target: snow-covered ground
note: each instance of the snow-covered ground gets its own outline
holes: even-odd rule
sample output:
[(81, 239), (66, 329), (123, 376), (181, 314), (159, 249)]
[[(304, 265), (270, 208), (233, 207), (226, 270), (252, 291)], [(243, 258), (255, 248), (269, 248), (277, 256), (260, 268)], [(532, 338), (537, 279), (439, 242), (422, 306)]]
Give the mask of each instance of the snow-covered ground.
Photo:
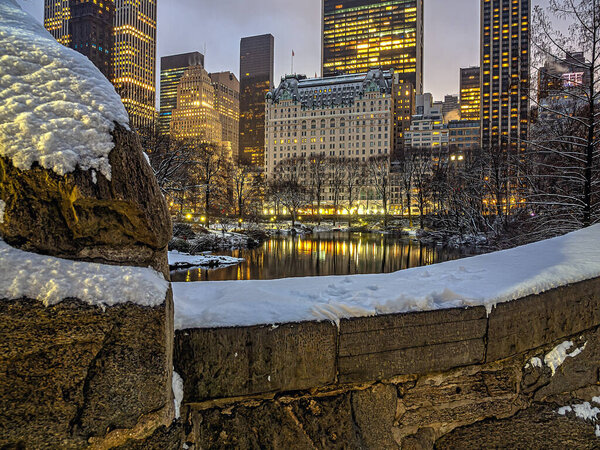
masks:
[(112, 85), (87, 57), (58, 43), (45, 28), (19, 7), (14, 0), (0, 0), (0, 155), (11, 159), (15, 167), (24, 170), (30, 169), (34, 162), (61, 175), (71, 172), (78, 166), (83, 170), (94, 169), (110, 179), (111, 171), (108, 155), (114, 146), (111, 134), (115, 121), (127, 127), (128, 116), (118, 95)]
[(32, 253), (13, 248), (0, 239), (0, 299), (16, 300), (25, 297), (41, 301), (47, 306), (56, 304), (67, 298), (77, 298), (85, 303), (92, 305), (107, 306), (130, 302), (151, 307), (163, 304), (168, 287), (168, 283), (161, 274), (153, 269), (127, 266), (118, 266), (75, 261)]
[(209, 251), (205, 254), (197, 255), (192, 255), (179, 252), (175, 250), (168, 252), (168, 262), (170, 267), (176, 269), (196, 267), (208, 267), (213, 268), (224, 267), (238, 264), (245, 261), (243, 258), (239, 258), (227, 256), (211, 255)]
[(178, 329), (190, 328), (283, 323), (296, 321), (319, 320), (337, 321), (341, 318), (413, 311), (484, 305), (489, 314), (496, 304), (543, 292), (556, 287), (600, 276), (600, 224), (564, 236), (494, 253), (386, 274), (298, 278), (273, 280), (173, 283), (175, 302), (175, 324)]

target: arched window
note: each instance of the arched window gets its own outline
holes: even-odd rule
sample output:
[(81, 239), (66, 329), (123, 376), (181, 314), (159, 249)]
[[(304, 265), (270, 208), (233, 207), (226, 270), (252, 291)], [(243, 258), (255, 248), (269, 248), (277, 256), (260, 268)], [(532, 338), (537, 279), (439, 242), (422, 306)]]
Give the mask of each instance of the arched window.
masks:
[(325, 119), (321, 119), (320, 126), (321, 128), (325, 128), (326, 123)]
[(306, 120), (303, 120), (302, 123), (302, 129), (305, 130), (307, 129), (307, 124)]
[(331, 128), (335, 128), (336, 124), (336, 122), (334, 118), (333, 117), (330, 121), (330, 126)]
[(311, 129), (316, 129), (316, 120), (312, 119), (314, 120), (311, 120)]

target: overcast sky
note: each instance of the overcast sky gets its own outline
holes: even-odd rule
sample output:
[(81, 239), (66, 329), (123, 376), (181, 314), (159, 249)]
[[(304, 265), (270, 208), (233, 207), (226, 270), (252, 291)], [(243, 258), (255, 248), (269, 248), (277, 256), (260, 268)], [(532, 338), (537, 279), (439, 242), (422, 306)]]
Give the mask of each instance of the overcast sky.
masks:
[[(208, 72), (233, 71), (239, 78), (239, 42), (241, 37), (270, 33), (275, 36), (275, 70), (276, 82), (291, 69), (291, 50), (295, 52), (294, 71), (311, 77), (320, 72), (321, 10), (321, 0), (158, 0), (158, 57), (192, 51), (205, 52), (205, 62)], [(479, 10), (480, 0), (425, 0), (425, 43), (424, 90), (433, 93), (435, 99), (442, 100), (445, 94), (458, 94), (459, 68), (479, 64)], [(42, 22), (43, 18), (43, 0), (19, 0), (20, 4)], [(536, 0), (542, 4), (548, 0)]]

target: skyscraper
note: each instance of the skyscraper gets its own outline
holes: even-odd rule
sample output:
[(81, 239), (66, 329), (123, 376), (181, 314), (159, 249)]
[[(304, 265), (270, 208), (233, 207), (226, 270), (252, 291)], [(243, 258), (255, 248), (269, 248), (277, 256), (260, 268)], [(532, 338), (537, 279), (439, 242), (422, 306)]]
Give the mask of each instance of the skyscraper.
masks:
[(461, 120), (479, 120), (480, 118), (481, 95), (480, 84), (480, 67), (460, 68), (460, 102)]
[(200, 64), (189, 68), (185, 71), (177, 87), (177, 107), (172, 111), (171, 128), (171, 134), (178, 138), (192, 138), (207, 143), (221, 146), (222, 140), (221, 125), (219, 119), (219, 114), (215, 107), (215, 91), (208, 73)]
[(170, 130), (170, 124), (173, 110), (177, 105), (177, 87), (182, 76), (188, 68), (197, 65), (204, 66), (204, 55), (198, 52), (192, 52), (188, 53), (168, 56), (161, 58), (160, 87), (160, 109), (158, 123), (158, 131), (162, 134), (168, 134)]
[(209, 73), (215, 92), (215, 107), (219, 114), (219, 120), (221, 124), (221, 130), (223, 145), (229, 149), (233, 160), (237, 161), (239, 157), (239, 93), (240, 85), (238, 80), (233, 73), (229, 72)]
[(393, 69), (402, 76), (403, 81), (413, 84), (418, 95), (423, 91), (423, 0), (323, 0), (322, 8), (322, 72), (325, 77), (341, 73), (358, 73), (365, 72), (370, 68)]
[(70, 47), (87, 56), (109, 80), (113, 75), (113, 69), (112, 60), (114, 49), (113, 33), (114, 7), (113, 1), (97, 2), (90, 0), (70, 0), (70, 18), (69, 23)]
[(71, 37), (69, 31), (70, 7), (70, 0), (44, 0), (44, 26), (52, 35), (57, 41), (66, 46), (70, 46)]
[(87, 56), (109, 80), (112, 75), (112, 60), (114, 47), (113, 32), (114, 8), (114, 1), (98, 2), (91, 0), (68, 0), (50, 1), (46, 0), (44, 8), (44, 25), (57, 41)]
[(240, 45), (240, 150), (240, 160), (244, 162), (259, 166), (264, 166), (265, 136), (265, 97), (273, 85), (274, 57), (274, 37), (270, 34), (265, 35), (242, 38)]
[[(138, 127), (149, 125), (155, 118), (155, 93), (156, 27), (156, 0), (107, 0), (103, 1), (85, 0), (44, 0), (44, 26), (58, 41), (85, 54), (106, 74), (108, 73), (129, 114), (131, 126)], [(112, 36), (110, 44), (114, 50), (109, 52), (111, 66), (106, 69), (107, 30), (108, 20), (106, 16), (112, 14)], [(102, 47), (102, 55), (99, 48)]]
[(114, 62), (114, 76), (112, 81), (123, 102), (130, 117), (130, 123), (135, 127), (141, 127), (150, 125), (155, 117), (156, 91), (156, 30), (157, 8), (156, 0), (115, 0), (116, 8), (114, 24), (115, 55)]
[(524, 142), (527, 138), (529, 121), (528, 111), (529, 107), (530, 63), (530, 0), (481, 0), (481, 54), (482, 90), (481, 95), (482, 146), (492, 149), (524, 149)]

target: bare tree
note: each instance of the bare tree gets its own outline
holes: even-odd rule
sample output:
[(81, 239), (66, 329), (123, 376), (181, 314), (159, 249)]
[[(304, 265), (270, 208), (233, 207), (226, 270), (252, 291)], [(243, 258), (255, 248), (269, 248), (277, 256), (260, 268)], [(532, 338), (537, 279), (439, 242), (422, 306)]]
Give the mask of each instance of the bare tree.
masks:
[(222, 152), (217, 146), (203, 142), (193, 142), (194, 152), (193, 169), (197, 187), (203, 198), (203, 206), (206, 217), (206, 225), (210, 225), (210, 218), (216, 211), (217, 200), (224, 195), (225, 184), (223, 174), (225, 169), (226, 161)]
[(235, 214), (242, 220), (249, 211), (248, 210), (260, 195), (260, 182), (256, 179), (261, 177), (252, 166), (245, 164), (239, 164), (233, 167), (231, 176), (232, 190), (232, 197)]
[(431, 198), (432, 159), (431, 151), (413, 149), (411, 152), (411, 156), (413, 169), (413, 183), (416, 193), (417, 206), (419, 210), (419, 225), (422, 230), (424, 227), (424, 217)]
[(367, 165), (371, 183), (374, 188), (378, 198), (381, 199), (384, 213), (384, 227), (387, 227), (389, 202), (391, 191), (390, 160), (388, 155), (383, 155), (370, 158)]
[[(570, 231), (577, 228), (589, 226), (600, 221), (599, 169), (599, 106), (600, 96), (598, 72), (600, 68), (600, 0), (550, 0), (548, 8), (536, 7), (534, 11), (534, 35), (533, 43), (537, 62), (546, 64), (540, 73), (540, 83), (551, 88), (536, 100), (539, 118), (534, 128), (530, 145), (536, 152), (531, 157), (533, 164), (528, 173), (530, 192), (528, 202), (537, 217), (536, 237), (541, 238)], [(567, 34), (563, 33), (554, 26), (554, 21), (562, 21), (570, 24)], [(573, 51), (583, 52), (582, 57), (573, 58)]]
[(346, 198), (346, 209), (348, 213), (348, 226), (351, 227), (352, 221), (352, 211), (359, 197), (360, 189), (364, 183), (364, 165), (356, 158), (347, 158), (341, 163), (344, 174), (344, 186)]
[(345, 168), (345, 158), (328, 158), (327, 163), (327, 167), (329, 174), (329, 187), (332, 194), (334, 211), (335, 211), (334, 220), (334, 225), (335, 225), (339, 208), (343, 193), (344, 188), (346, 171)]
[(294, 227), (297, 219), (298, 210), (306, 205), (309, 198), (308, 193), (305, 187), (296, 181), (277, 181), (272, 184), (272, 192), (276, 193), (280, 202), (286, 207), (291, 217), (292, 223), (292, 227)]
[(324, 156), (320, 154), (316, 155), (311, 155), (308, 159), (307, 165), (309, 185), (313, 205), (316, 201), (317, 219), (319, 225), (322, 219), (321, 210), (321, 205), (322, 203), (324, 190), (327, 184), (328, 176), (328, 164), (329, 160)]

